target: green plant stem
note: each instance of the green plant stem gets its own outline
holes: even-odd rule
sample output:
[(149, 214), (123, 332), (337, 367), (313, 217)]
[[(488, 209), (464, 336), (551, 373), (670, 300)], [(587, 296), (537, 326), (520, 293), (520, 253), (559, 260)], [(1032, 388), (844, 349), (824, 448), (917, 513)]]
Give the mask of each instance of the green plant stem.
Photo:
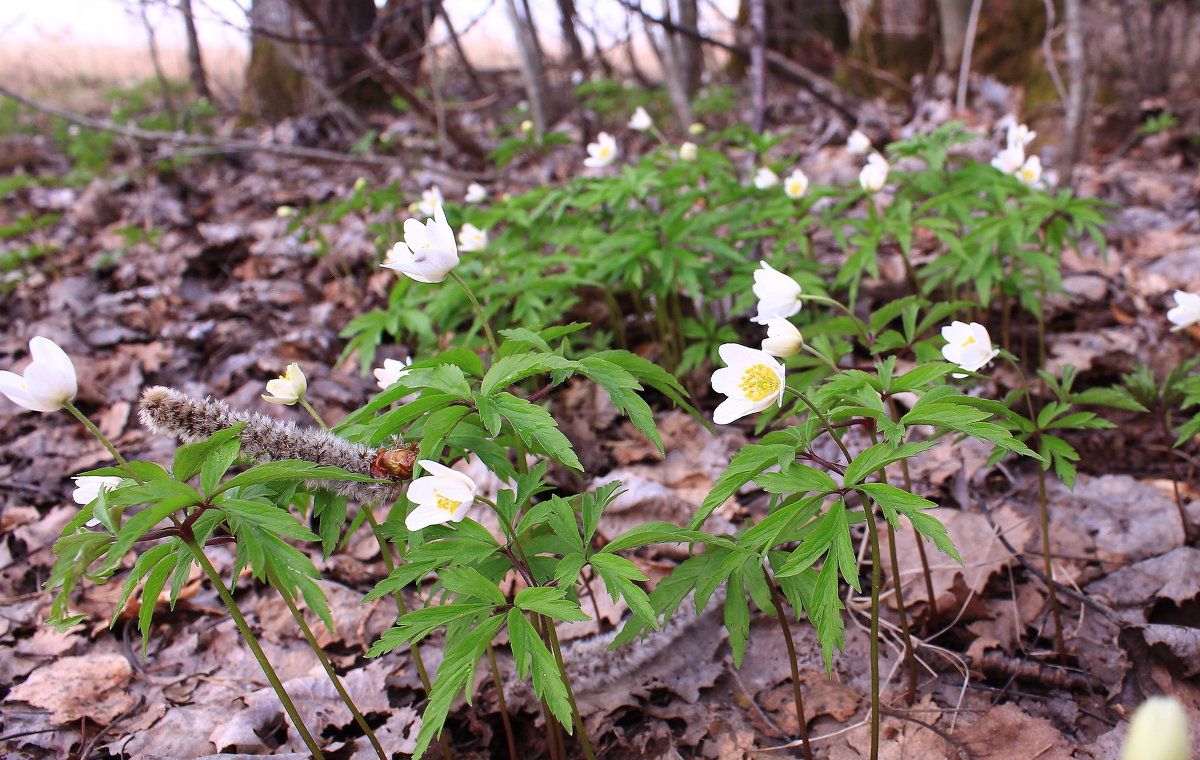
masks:
[[(914, 531), (914, 538), (922, 567), (924, 581), (930, 609), (929, 619), (934, 619), (937, 614), (937, 603), (936, 596), (932, 582), (931, 571), (925, 549), (924, 537), (918, 532)], [(905, 490), (912, 494), (912, 481), (907, 459), (901, 459), (900, 464)], [(885, 402), (890, 416), (894, 422), (900, 418), (893, 398), (889, 396)]]
[(492, 673), (497, 695), (497, 702), (505, 734), (510, 760), (517, 760), (518, 756), (515, 742), (515, 738), (504, 694), (503, 684), (493, 648), (490, 643), (487, 647), (487, 655)]
[(566, 669), (553, 621), (545, 616), (541, 616), (548, 641), (550, 645), (567, 693), (568, 700), (572, 711), (572, 717), (577, 733), (577, 738), (579, 742), (587, 760), (595, 760), (595, 756), (579, 711), (569, 675)]
[(324, 756), (261, 647), (229, 591), (191, 532), (187, 531), (181, 537), (210, 580), (238, 629), (280, 700), (284, 708), (315, 760), (324, 760)]
[[(359, 507), (365, 511), (366, 518), (371, 528), (386, 568), (389, 574), (395, 569), (395, 563), (370, 504), (363, 504)], [(417, 644), (413, 642), (409, 648), (421, 683), (427, 698), (432, 693), (432, 683)], [(402, 590), (398, 590), (392, 594), (399, 616), (403, 616), (408, 613), (407, 605), (402, 596)], [(443, 751), (443, 755), (446, 760), (452, 760), (453, 752), (447, 737), (444, 732), (438, 738)]]
[(128, 463), (96, 425), (89, 420), (72, 402), (67, 401), (62, 405), (100, 441), (117, 462), (121, 468), (127, 471), (136, 482), (143, 483)]
[[(1066, 653), (1061, 611), (1057, 595), (1053, 572), (1050, 539), (1050, 523), (1046, 483), (1046, 472), (1049, 462), (1038, 462), (1039, 513), (1044, 571), (1047, 580), (1048, 596), (1055, 627), (1055, 644), (1060, 661), (1066, 663)], [(1040, 449), (1042, 431), (1037, 423), (1038, 415), (1034, 408), (1031, 388), (1017, 361), (1008, 360), (1014, 368), (1024, 390), (1030, 423), (1034, 428), (1033, 433), (1035, 449)], [(1041, 326), (1041, 312), (1039, 312), (1039, 334)]]
[(328, 426), (317, 412), (305, 398), (301, 395), (299, 402), (309, 413), (322, 430), (326, 431), (330, 430)]
[[(562, 736), (560, 723), (551, 710), (545, 698), (538, 698), (546, 727), (547, 750), (551, 760), (563, 760), (565, 756), (564, 740)], [(542, 622), (542, 617), (535, 613), (531, 613), (532, 624), (535, 630), (544, 643), (548, 641)]]
[[(869, 647), (871, 694), (871, 737), (870, 760), (878, 760), (880, 739), (881, 717), (879, 653), (879, 621), (881, 574), (880, 548), (877, 527), (874, 521), (874, 511), (871, 500), (864, 496), (864, 516), (870, 544), (872, 560), (871, 613)], [(832, 438), (845, 457), (848, 465), (853, 458), (829, 420), (805, 393), (789, 388), (818, 418), (827, 432)]]
[(801, 738), (804, 756), (808, 760), (814, 759), (809, 736), (801, 689), (799, 681), (798, 663), (793, 639), (785, 612), (782, 597), (773, 578), (764, 563), (763, 570), (765, 579), (770, 591), (779, 620), (780, 626), (789, 655), (789, 662), (791, 670), (794, 704), (799, 734)]
[[(907, 672), (908, 682), (905, 698), (907, 705), (911, 706), (915, 702), (917, 685), (917, 670), (912, 637), (908, 623), (901, 581), (896, 542), (896, 532), (891, 522), (887, 520), (887, 531), (889, 539), (889, 555), (899, 621), (904, 642), (904, 661)], [(877, 473), (882, 483), (888, 484), (886, 469), (882, 467)], [(878, 444), (878, 436), (872, 429), (871, 438), (873, 444)]]
[(490, 323), (483, 309), (473, 291), (457, 272), (451, 271), (448, 276), (461, 287), (466, 294), (473, 308), (485, 334), (486, 339), (493, 353), (493, 360), (499, 356), (499, 348), (491, 329)]
[(623, 350), (628, 348), (627, 338), (625, 333), (624, 316), (615, 297), (610, 290), (606, 288), (602, 288), (603, 296), (609, 311), (610, 318), (614, 331), (618, 347)]
[(1174, 498), (1180, 517), (1183, 530), (1185, 544), (1190, 544), (1193, 533), (1190, 520), (1184, 504), (1180, 488), (1180, 478), (1177, 465), (1175, 449), (1172, 442), (1170, 410), (1164, 402), (1160, 407), (1159, 419), (1164, 438), (1168, 451), (1168, 460), (1172, 481)]
[(356, 723), (365, 734), (381, 760), (389, 760), (389, 756), (382, 747), (373, 731), (347, 691), (328, 658), (288, 591), (277, 583), (272, 583), (281, 596), (298, 625), (305, 639), (320, 663), (338, 694), (351, 713)]

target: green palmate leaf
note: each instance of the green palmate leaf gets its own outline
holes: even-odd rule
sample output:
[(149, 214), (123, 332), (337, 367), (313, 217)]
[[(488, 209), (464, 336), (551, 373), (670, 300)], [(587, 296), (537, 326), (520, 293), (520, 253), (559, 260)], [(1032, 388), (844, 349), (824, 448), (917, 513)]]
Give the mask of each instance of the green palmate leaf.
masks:
[(473, 597), (477, 600), (499, 606), (507, 604), (507, 599), (497, 585), (474, 568), (470, 567), (448, 568), (442, 569), (438, 574), (439, 579), (445, 588), (458, 594)]
[(451, 405), (435, 411), (425, 416), (421, 436), (419, 458), (424, 459), (434, 458), (443, 447), (445, 439), (449, 436), (456, 426), (470, 411), (468, 407), (460, 405)]
[(566, 592), (564, 589), (545, 587), (528, 587), (518, 592), (513, 602), (514, 606), (520, 609), (545, 615), (558, 620), (576, 622), (590, 620), (589, 616), (582, 612), (578, 602), (564, 598)]
[(502, 422), (498, 406), (492, 398), (480, 394), (476, 394), (474, 401), (477, 410), (484, 427), (489, 435), (495, 436), (499, 433)]
[(482, 380), (480, 394), (484, 396), (490, 396), (525, 378), (554, 370), (577, 370), (580, 364), (553, 353), (505, 355), (497, 360), (489, 369)]
[(400, 643), (415, 643), (439, 628), (457, 620), (474, 617), (489, 611), (494, 607), (489, 603), (465, 603), (428, 607), (410, 612), (402, 617), (390, 631), (399, 630), (399, 642), (388, 640), (389, 648), (385, 649), (381, 646), (388, 637), (388, 633), (368, 651), (368, 656), (373, 657), (395, 648)]
[(802, 540), (807, 536), (800, 530), (808, 524), (818, 512), (825, 498), (825, 493), (813, 496), (803, 497), (794, 497), (785, 501), (771, 512), (768, 516), (741, 535), (737, 544), (750, 552), (760, 553), (770, 547), (786, 541)]
[(409, 562), (393, 569), (387, 577), (377, 583), (375, 587), (364, 596), (360, 604), (365, 604), (379, 598), (399, 592), (410, 583), (433, 572), (440, 564), (438, 560), (426, 560), (417, 562)]
[(655, 521), (637, 526), (614, 539), (604, 546), (601, 551), (607, 553), (614, 553), (626, 549), (659, 543), (707, 543), (733, 545), (727, 539), (716, 537), (704, 532), (687, 530), (666, 522)]
[(1080, 459), (1078, 452), (1064, 440), (1055, 436), (1043, 434), (1040, 439), (1040, 452), (1047, 462), (1043, 467), (1047, 469), (1052, 462), (1056, 473), (1069, 489), (1073, 489), (1077, 475), (1076, 469), (1071, 463)]
[(223, 442), (212, 450), (203, 461), (200, 470), (200, 480), (201, 490), (206, 494), (212, 494), (229, 468), (233, 463), (241, 447), (241, 439), (234, 438)]
[[(316, 491), (313, 495), (313, 510), (318, 519), (318, 531), (321, 541), (323, 558), (328, 559), (336, 548), (341, 535), (341, 531), (346, 522), (347, 506), (345, 498), (327, 491)], [(347, 530), (347, 535), (353, 535), (359, 525), (366, 515), (367, 506), (361, 506), (355, 518), (355, 523)]]
[(582, 516), (584, 541), (590, 543), (595, 535), (602, 512), (609, 505), (624, 491), (622, 484), (615, 480), (607, 483), (591, 492), (583, 494), (580, 499), (580, 511)]
[[(422, 756), (433, 739), (440, 734), (450, 709), (456, 697), (472, 679), (478, 661), (486, 648), (506, 620), (505, 615), (498, 615), (479, 621), (474, 630), (446, 650), (444, 659), (437, 671), (437, 679), (429, 695), (429, 702), (422, 715), (422, 724), (412, 756), (417, 759)], [(377, 656), (373, 653), (383, 640), (371, 647), (368, 656)], [(404, 642), (396, 641), (397, 646)], [(390, 629), (384, 637), (394, 629)]]
[(817, 575), (812, 597), (807, 609), (809, 617), (817, 631), (827, 672), (832, 674), (832, 658), (834, 648), (842, 649), (844, 645), (844, 623), (841, 616), (842, 604), (839, 594), (837, 569), (834, 562), (826, 562)]
[[(431, 411), (445, 407), (457, 400), (457, 397), (451, 394), (427, 390), (418, 398), (408, 403), (379, 415), (362, 426), (362, 430), (370, 431), (369, 443), (373, 445), (378, 444), (389, 436), (400, 432), (413, 421), (422, 417)], [(394, 401), (408, 394), (409, 388), (397, 388), (394, 394), (390, 390), (381, 395), (395, 395)], [(336, 428), (341, 430), (346, 428), (344, 423)], [(379, 408), (388, 405), (382, 403)]]
[(206, 440), (181, 446), (176, 451), (172, 466), (172, 474), (175, 479), (182, 482), (187, 481), (201, 471), (204, 462), (210, 455), (235, 438), (247, 423), (239, 423), (229, 428), (216, 432)]
[(513, 429), (525, 444), (536, 452), (548, 456), (566, 467), (582, 471), (582, 466), (574, 452), (568, 439), (558, 430), (556, 421), (545, 410), (523, 399), (519, 399), (506, 392), (501, 392), (493, 396), (501, 415), (511, 424)]
[(847, 487), (858, 483), (864, 478), (889, 464), (911, 457), (936, 445), (937, 441), (906, 442), (900, 445), (894, 445), (890, 443), (881, 443), (873, 446), (863, 451), (848, 465), (843, 480)]
[[(169, 555), (179, 547), (177, 539), (173, 539), (153, 547), (140, 555), (123, 584), (121, 594), (113, 610), (113, 614), (110, 623), (110, 629), (116, 624), (118, 617), (124, 608), (133, 590), (144, 577)], [(173, 569), (174, 562), (170, 563)]]
[(729, 576), (726, 599), (724, 605), (724, 623), (729, 635), (729, 641), (735, 666), (740, 668), (749, 634), (749, 608), (747, 602), (743, 575), (740, 571), (734, 573)]
[(305, 541), (319, 541), (319, 537), (303, 525), (288, 511), (269, 502), (235, 498), (227, 498), (219, 503), (218, 508), (230, 516), (230, 524), (235, 536), (243, 523), (259, 528), (267, 532)]
[(133, 545), (148, 531), (172, 514), (200, 501), (198, 494), (194, 496), (183, 495), (167, 499), (147, 507), (124, 522), (106, 556), (105, 568), (110, 569), (116, 566)]
[(154, 610), (163, 587), (175, 567), (175, 561), (165, 560), (155, 565), (146, 579), (142, 593), (142, 604), (139, 611), (138, 622), (139, 630), (142, 636), (142, 658), (146, 659), (148, 644), (150, 639), (149, 632)]
[(722, 473), (688, 525), (688, 529), (698, 529), (710, 515), (744, 485), (772, 466), (783, 466), (796, 458), (796, 447), (791, 444), (751, 444), (743, 447), (730, 461), (728, 468)]
[(605, 360), (621, 367), (642, 383), (655, 389), (667, 396), (677, 405), (684, 409), (708, 426), (707, 422), (686, 400), (687, 392), (676, 378), (667, 371), (650, 361), (624, 350), (610, 350), (593, 354), (592, 358)]
[(834, 480), (826, 473), (809, 466), (792, 462), (787, 464), (778, 472), (764, 473), (754, 478), (755, 483), (769, 493), (781, 494), (786, 493), (802, 493), (810, 491), (827, 492), (835, 491), (838, 487)]
[(579, 580), (580, 574), (586, 562), (583, 554), (572, 552), (564, 555), (558, 563), (552, 579), (562, 588), (574, 588)]
[(649, 580), (631, 561), (617, 555), (605, 553), (599, 553), (589, 557), (589, 562), (604, 581), (607, 589), (613, 601), (623, 598), (634, 614), (650, 627), (658, 628), (657, 616), (645, 591), (632, 582)]
[(637, 428), (659, 449), (660, 453), (664, 451), (651, 410), (646, 403), (637, 393), (642, 387), (633, 375), (615, 363), (593, 356), (580, 361), (582, 373), (599, 384), (609, 393), (611, 399), (618, 410), (627, 415)]
[(507, 620), (514, 662), (519, 675), (523, 680), (532, 676), (535, 695), (544, 700), (561, 725), (570, 732), (573, 728), (571, 707), (566, 688), (554, 657), (532, 625), (518, 609), (508, 611)]

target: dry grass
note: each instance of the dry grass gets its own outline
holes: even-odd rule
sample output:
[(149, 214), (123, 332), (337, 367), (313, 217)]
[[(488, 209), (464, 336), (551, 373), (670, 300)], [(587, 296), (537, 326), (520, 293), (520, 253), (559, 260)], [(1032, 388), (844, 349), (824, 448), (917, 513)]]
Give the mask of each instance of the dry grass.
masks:
[[(22, 94), (87, 111), (103, 106), (105, 93), (114, 88), (128, 87), (156, 76), (153, 65), (145, 46), (84, 44), (62, 41), (10, 43), (0, 47), (0, 81)], [(229, 102), (236, 101), (248, 55), (240, 48), (208, 49), (203, 54), (210, 85), (218, 99)], [(184, 51), (180, 49), (161, 49), (160, 62), (166, 76), (173, 79), (187, 80), (187, 69)]]

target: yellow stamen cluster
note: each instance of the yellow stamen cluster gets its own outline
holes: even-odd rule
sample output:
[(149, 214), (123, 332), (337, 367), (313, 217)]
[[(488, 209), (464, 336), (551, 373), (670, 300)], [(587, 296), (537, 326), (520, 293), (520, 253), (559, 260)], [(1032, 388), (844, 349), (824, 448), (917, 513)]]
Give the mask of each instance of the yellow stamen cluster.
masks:
[(780, 387), (780, 378), (765, 364), (760, 363), (748, 367), (743, 374), (743, 378), (738, 387), (748, 399), (757, 402), (762, 400), (778, 391)]
[(444, 496), (440, 493), (437, 493), (437, 500), (436, 504), (437, 508), (449, 513), (454, 513), (457, 508), (461, 506), (461, 502), (455, 501)]

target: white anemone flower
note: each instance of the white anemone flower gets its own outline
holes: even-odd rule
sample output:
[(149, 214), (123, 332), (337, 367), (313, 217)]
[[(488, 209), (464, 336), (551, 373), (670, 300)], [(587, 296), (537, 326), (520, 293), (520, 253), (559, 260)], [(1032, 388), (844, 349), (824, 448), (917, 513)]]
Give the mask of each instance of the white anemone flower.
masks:
[(398, 271), (419, 282), (428, 283), (442, 282), (459, 263), (458, 251), (453, 231), (447, 223), (443, 208), (439, 205), (435, 210), (433, 219), (423, 224), (415, 218), (406, 220), (404, 226), (404, 241), (397, 242), (388, 253), (382, 266)]
[(764, 190), (773, 187), (779, 183), (779, 177), (774, 171), (767, 167), (761, 167), (757, 170), (753, 180), (753, 185), (760, 190)]
[(787, 319), (801, 310), (803, 303), (799, 297), (802, 291), (800, 285), (791, 277), (773, 268), (767, 262), (762, 262), (760, 269), (754, 272), (753, 294), (758, 298), (757, 315), (750, 321), (760, 324), (768, 324), (770, 319), (778, 317)]
[(615, 139), (606, 132), (601, 132), (597, 137), (597, 141), (586, 145), (588, 156), (584, 161), (585, 166), (593, 168), (600, 168), (610, 166), (618, 156), (618, 151)]
[(679, 158), (684, 161), (693, 161), (697, 158), (698, 152), (698, 148), (696, 144), (692, 142), (683, 142), (679, 149)]
[(858, 129), (854, 129), (848, 138), (846, 145), (848, 152), (854, 155), (867, 155), (871, 150), (872, 146), (870, 138)]
[(95, 500), (102, 491), (110, 490), (121, 484), (122, 478), (117, 476), (78, 476), (71, 479), (75, 482), (75, 488), (72, 493), (72, 497), (76, 504), (85, 506)]
[(651, 128), (653, 124), (652, 119), (644, 107), (638, 106), (628, 123), (629, 128), (636, 131), (643, 132)]
[(429, 474), (411, 481), (406, 497), (417, 506), (405, 518), (406, 528), (411, 531), (437, 524), (461, 521), (475, 501), (476, 484), (470, 477), (436, 462), (428, 460), (419, 460), (418, 464)]
[(78, 390), (76, 371), (70, 358), (58, 345), (48, 338), (36, 336), (29, 343), (32, 360), (21, 375), (8, 371), (0, 371), (0, 390), (10, 401), (29, 410), (41, 412), (52, 412), (60, 409), (74, 398)]
[(1028, 157), (1016, 173), (1017, 178), (1024, 184), (1030, 187), (1038, 188), (1043, 185), (1042, 181), (1043, 167), (1039, 156), (1035, 155)]
[(1005, 174), (1012, 175), (1017, 173), (1025, 162), (1025, 154), (1023, 146), (1010, 146), (998, 152), (991, 162), (993, 167)]
[(465, 197), (465, 201), (469, 203), (480, 203), (487, 199), (488, 193), (484, 187), (478, 183), (473, 182), (468, 185)]
[(373, 370), (373, 374), (377, 381), (378, 386), (382, 389), (385, 390), (393, 384), (397, 382), (411, 371), (412, 358), (410, 356), (407, 360), (385, 359), (383, 366)]
[(789, 321), (781, 317), (775, 317), (767, 320), (767, 337), (762, 342), (761, 347), (763, 351), (777, 357), (785, 357), (794, 355), (800, 352), (804, 342), (801, 332)]
[(1123, 743), (1121, 760), (1188, 760), (1192, 759), (1190, 733), (1186, 710), (1176, 698), (1164, 696), (1155, 696), (1147, 699), (1134, 713)]
[(1178, 290), (1173, 294), (1176, 306), (1167, 311), (1167, 318), (1173, 325), (1171, 332), (1179, 331), (1200, 322), (1200, 295)]
[(1007, 129), (1006, 140), (1006, 144), (1009, 149), (1016, 147), (1023, 149), (1031, 143), (1036, 137), (1037, 133), (1029, 129), (1027, 125), (1014, 122), (1010, 123)]
[(719, 347), (719, 355), (727, 366), (718, 369), (712, 374), (711, 383), (714, 390), (729, 397), (714, 410), (713, 421), (717, 424), (728, 424), (744, 416), (762, 411), (773, 405), (781, 404), (785, 389), (783, 365), (766, 351), (727, 342)]
[(868, 158), (868, 163), (861, 169), (859, 179), (860, 185), (865, 192), (872, 194), (880, 192), (886, 184), (890, 168), (888, 163), (884, 157), (878, 153), (872, 153)]
[(270, 403), (288, 405), (295, 405), (306, 392), (307, 388), (306, 377), (297, 363), (292, 363), (287, 366), (284, 375), (267, 382), (266, 386), (267, 394), (262, 394), (262, 398)]
[(469, 223), (465, 223), (462, 228), (458, 236), (459, 250), (463, 252), (479, 252), (486, 249), (488, 242), (488, 232)]
[(806, 174), (800, 169), (796, 169), (784, 179), (784, 190), (786, 195), (793, 200), (801, 198), (806, 195), (809, 185), (809, 180)]
[(416, 209), (422, 216), (427, 217), (433, 216), (436, 209), (444, 203), (444, 197), (439, 187), (435, 185), (422, 192), (421, 200), (416, 203)]
[[(943, 357), (949, 362), (956, 364), (962, 369), (968, 372), (974, 372), (986, 365), (998, 355), (998, 350), (994, 349), (987, 328), (979, 323), (973, 322), (968, 324), (960, 321), (955, 321), (950, 325), (942, 328), (941, 334), (948, 344), (942, 348)], [(964, 373), (954, 373), (954, 377), (966, 377)]]

